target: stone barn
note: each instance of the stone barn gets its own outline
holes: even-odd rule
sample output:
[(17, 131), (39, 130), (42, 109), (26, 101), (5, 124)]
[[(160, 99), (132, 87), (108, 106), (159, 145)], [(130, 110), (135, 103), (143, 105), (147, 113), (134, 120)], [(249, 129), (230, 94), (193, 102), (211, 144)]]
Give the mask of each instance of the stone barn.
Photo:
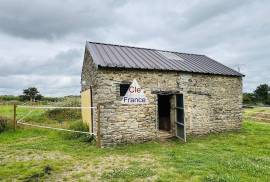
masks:
[(95, 109), (83, 109), (82, 115), (84, 121), (89, 125), (90, 131), (98, 135), (101, 146), (108, 146), (123, 143), (135, 143), (169, 137), (177, 137), (185, 142), (188, 135), (201, 135), (213, 132), (219, 132), (240, 129), (242, 118), (241, 108), (242, 98), (242, 74), (204, 55), (184, 53), (136, 47), (90, 42), (86, 42), (85, 52), (81, 78), (81, 95), (83, 107), (96, 107), (99, 102), (100, 106), (99, 118)]

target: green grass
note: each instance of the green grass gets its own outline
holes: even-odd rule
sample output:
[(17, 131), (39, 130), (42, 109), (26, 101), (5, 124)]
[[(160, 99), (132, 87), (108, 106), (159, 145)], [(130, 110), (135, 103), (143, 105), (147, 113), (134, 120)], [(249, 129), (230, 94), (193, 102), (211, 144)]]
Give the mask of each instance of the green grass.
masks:
[(270, 106), (269, 108), (263, 107), (256, 107), (254, 108), (248, 108), (244, 110), (245, 115), (247, 115), (257, 113), (263, 113), (270, 114)]
[[(13, 118), (13, 116), (14, 110), (12, 105), (0, 105), (0, 116), (8, 117), (9, 118)], [(36, 110), (34, 111), (36, 112), (31, 113), (31, 119), (35, 121), (38, 121), (40, 119), (44, 119), (44, 117), (43, 115), (45, 114), (46, 110), (38, 109)], [(30, 111), (32, 110), (25, 108), (17, 108), (16, 111), (17, 115), (17, 119), (18, 119), (25, 115)]]
[(13, 106), (11, 105), (0, 105), (0, 116), (2, 116), (12, 118), (13, 116)]
[[(80, 110), (60, 109), (55, 109), (51, 110), (45, 109), (36, 109), (22, 108), (18, 107), (16, 110), (16, 116), (17, 120), (18, 120), (26, 115), (31, 111), (32, 111), (23, 121), (25, 122), (37, 124), (41, 124), (49, 126), (65, 128), (67, 128), (74, 123), (82, 121), (81, 120), (81, 112)], [(13, 116), (14, 110), (12, 105), (0, 105), (0, 116), (6, 117), (13, 120)]]
[(137, 167), (134, 166), (126, 168), (115, 168), (111, 171), (106, 172), (102, 174), (102, 179), (110, 180), (115, 181), (122, 180), (120, 179), (125, 179), (125, 181), (129, 181), (138, 178), (143, 178), (150, 177), (155, 175), (155, 172), (150, 168), (144, 168), (136, 166)]
[[(270, 124), (251, 121), (246, 120), (241, 130), (237, 132), (227, 132), (220, 134), (213, 134), (201, 137), (194, 137), (188, 138), (188, 143), (183, 143), (177, 140), (162, 142), (148, 142), (143, 144), (119, 146), (114, 148), (98, 149), (93, 145), (75, 140), (67, 140), (62, 133), (49, 130), (21, 128), (14, 132), (10, 130), (0, 134), (0, 181), (11, 181), (15, 180), (22, 181), (34, 181), (38, 180), (57, 181), (169, 181), (270, 181)], [(9, 108), (0, 108), (0, 112), (4, 110), (6, 116), (10, 114)]]
[(244, 112), (244, 118), (249, 119), (251, 119), (262, 122), (268, 122), (269, 124), (270, 120), (270, 108), (262, 107), (255, 107), (257, 108), (253, 108), (245, 109)]
[[(99, 149), (92, 145), (74, 140), (65, 140), (60, 133), (48, 130), (32, 129), (20, 129), (15, 132), (9, 131), (0, 134), (0, 180), (14, 180), (12, 179), (26, 180), (38, 178), (46, 180), (79, 180), (128, 181), (138, 180), (171, 181), (269, 181), (270, 171), (270, 125), (246, 121), (243, 125), (243, 129), (239, 132), (229, 132), (221, 134), (213, 134), (208, 136), (196, 138), (192, 138), (185, 144), (178, 141), (158, 142), (149, 142), (144, 144), (120, 146), (113, 148), (103, 149)], [(51, 170), (49, 175), (45, 170), (48, 165)]]

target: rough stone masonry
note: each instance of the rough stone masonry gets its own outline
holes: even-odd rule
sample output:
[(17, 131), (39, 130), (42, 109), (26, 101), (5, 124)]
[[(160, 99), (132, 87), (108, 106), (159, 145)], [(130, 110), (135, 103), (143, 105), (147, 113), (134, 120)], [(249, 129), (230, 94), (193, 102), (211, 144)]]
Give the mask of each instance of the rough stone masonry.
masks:
[[(102, 146), (109, 146), (121, 143), (136, 143), (156, 139), (158, 130), (157, 127), (157, 95), (154, 91), (177, 91), (183, 94), (184, 98), (185, 118), (186, 129), (187, 135), (201, 135), (213, 132), (220, 132), (226, 130), (235, 130), (240, 129), (242, 118), (241, 108), (242, 98), (242, 77), (193, 73), (187, 73), (176, 71), (168, 71), (129, 69), (98, 68), (93, 62), (90, 53), (86, 50), (84, 63), (82, 73), (82, 79), (86, 81), (86, 85), (82, 85), (82, 91), (89, 89), (91, 84), (92, 90), (93, 107), (98, 103), (102, 103), (100, 120), (101, 132), (101, 142)], [(135, 78), (144, 90), (150, 104), (145, 105), (125, 105), (121, 104), (122, 97), (119, 95), (120, 83), (130, 82)], [(96, 111), (94, 113), (94, 132), (96, 132)]]

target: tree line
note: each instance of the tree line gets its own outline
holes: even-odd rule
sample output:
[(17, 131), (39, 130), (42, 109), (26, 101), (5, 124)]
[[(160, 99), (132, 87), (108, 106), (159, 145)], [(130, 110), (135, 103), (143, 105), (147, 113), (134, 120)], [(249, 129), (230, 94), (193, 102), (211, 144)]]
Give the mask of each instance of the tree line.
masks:
[(4, 95), (0, 96), (0, 101), (30, 101), (30, 102), (45, 101), (56, 102), (60, 100), (60, 98), (58, 97), (46, 97), (40, 94), (40, 93), (36, 87), (30, 87), (28, 88), (23, 90), (22, 94), (18, 96), (8, 95)]
[(41, 101), (54, 102), (60, 102), (69, 98), (77, 98), (81, 97), (77, 95), (73, 95), (63, 96), (53, 97), (43, 96), (36, 87), (30, 87), (28, 88), (23, 90), (21, 95), (17, 96), (11, 95), (0, 95), (0, 103), (3, 102), (21, 101), (22, 102), (37, 102)]
[(258, 86), (257, 87), (254, 91), (255, 92), (249, 93), (244, 93), (243, 96), (243, 104), (251, 104), (249, 105), (259, 104), (270, 105), (270, 86), (267, 84), (262, 84)]
[[(243, 93), (243, 104), (247, 104), (251, 105), (258, 104), (270, 105), (270, 86), (266, 84), (261, 84), (251, 93)], [(22, 101), (28, 101), (32, 102), (41, 101), (49, 101), (54, 102), (59, 101), (60, 98), (58, 97), (45, 97), (41, 95), (37, 88), (33, 87), (29, 87), (29, 88), (23, 90), (23, 91), (22, 95), (16, 96), (7, 95), (5, 96), (0, 96), (0, 100), (5, 101), (17, 100)]]

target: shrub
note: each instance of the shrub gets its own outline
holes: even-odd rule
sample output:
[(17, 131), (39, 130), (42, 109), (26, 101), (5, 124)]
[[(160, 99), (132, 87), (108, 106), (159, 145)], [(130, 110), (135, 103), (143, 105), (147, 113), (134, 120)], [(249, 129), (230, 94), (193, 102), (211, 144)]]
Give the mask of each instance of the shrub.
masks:
[(58, 104), (59, 106), (70, 107), (79, 106), (77, 107), (81, 106), (81, 101), (79, 96), (67, 96), (63, 98), (62, 99)]
[(61, 98), (59, 97), (44, 97), (43, 96), (42, 101), (49, 102), (57, 102), (61, 101)]
[(19, 97), (18, 96), (8, 95), (4, 95), (0, 96), (0, 101), (18, 101), (19, 99)]
[(81, 119), (81, 114), (80, 110), (64, 109), (52, 109), (54, 110), (50, 110), (46, 111), (46, 114), (48, 118), (55, 120), (59, 122), (70, 120), (76, 120)]
[(243, 104), (256, 104), (256, 99), (254, 94), (252, 93), (243, 93)]
[(9, 128), (8, 125), (8, 119), (3, 117), (0, 117), (0, 133), (8, 129)]
[[(66, 139), (75, 139), (85, 142), (92, 142), (94, 138), (94, 136), (90, 134), (82, 133), (68, 132), (70, 133), (65, 133), (65, 135), (64, 135)], [(74, 123), (68, 128), (71, 130), (87, 132), (89, 132), (89, 128), (86, 124), (81, 121), (79, 122)]]
[(266, 102), (265, 103), (266, 105), (270, 105), (270, 94)]
[[(80, 120), (81, 118), (81, 110), (79, 109), (71, 109), (65, 108), (67, 109), (55, 109), (46, 111), (46, 117), (50, 119), (55, 120), (59, 122), (67, 121), (71, 121)], [(64, 107), (76, 107), (80, 106), (80, 97), (65, 97), (58, 100), (61, 101), (57, 103), (57, 106)]]

